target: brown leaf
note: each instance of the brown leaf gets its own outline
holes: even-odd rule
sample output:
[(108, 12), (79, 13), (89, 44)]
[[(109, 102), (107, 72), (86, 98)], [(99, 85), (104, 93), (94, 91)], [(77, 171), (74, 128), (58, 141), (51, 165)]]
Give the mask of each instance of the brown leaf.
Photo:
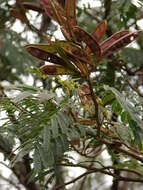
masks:
[(139, 34), (141, 31), (132, 32), (126, 31), (123, 31), (119, 32), (115, 34), (109, 39), (108, 39), (104, 42), (101, 44), (102, 53), (102, 57), (106, 57), (110, 55), (118, 50), (122, 48), (130, 43), (135, 40), (135, 39)]
[(44, 65), (40, 67), (40, 71), (44, 74), (49, 75), (65, 75), (74, 74), (76, 73), (72, 71), (67, 69), (64, 67), (60, 65), (52, 64), (48, 64)]
[[(97, 42), (99, 42), (106, 30), (107, 24), (107, 23), (104, 19), (102, 22), (98, 24), (94, 31), (91, 33), (92, 37), (94, 37)], [(86, 46), (86, 49), (85, 50), (87, 54), (90, 54), (91, 52), (90, 48)]]
[(101, 50), (99, 44), (96, 42), (95, 38), (94, 38), (88, 33), (84, 30), (77, 26), (75, 27), (74, 27), (73, 31), (77, 41), (81, 42), (82, 41), (87, 45), (96, 56), (96, 57), (97, 63), (100, 58), (101, 54)]
[(28, 52), (33, 56), (39, 59), (53, 63), (58, 64), (64, 66), (66, 66), (67, 65), (65, 61), (61, 58), (55, 54), (53, 53), (47, 52), (45, 48), (45, 51), (41, 49), (40, 50), (40, 46), (39, 48), (37, 44), (37, 48), (36, 45), (26, 45), (25, 47)]

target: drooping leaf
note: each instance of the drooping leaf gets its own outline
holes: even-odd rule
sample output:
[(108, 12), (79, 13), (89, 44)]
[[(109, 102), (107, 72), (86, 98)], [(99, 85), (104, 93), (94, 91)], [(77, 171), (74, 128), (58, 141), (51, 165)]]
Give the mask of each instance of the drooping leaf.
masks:
[[(104, 20), (100, 23), (99, 23), (91, 34), (95, 39), (98, 43), (99, 42), (106, 30), (107, 24), (108, 23)], [(85, 50), (87, 54), (90, 54), (91, 52), (90, 48), (88, 47), (87, 46)]]
[(141, 32), (140, 30), (135, 32), (129, 32), (125, 30), (126, 31), (122, 31), (115, 34), (109, 39), (106, 40), (108, 41), (104, 41), (101, 45), (102, 55), (102, 57), (106, 57), (110, 55), (118, 50), (122, 48), (130, 43), (135, 40), (135, 39), (139, 34)]
[(47, 64), (42, 66), (41, 65), (40, 70), (41, 72), (46, 75), (67, 75), (71, 74), (71, 75), (76, 73), (72, 71), (67, 69), (64, 67), (60, 65), (52, 64)]
[(57, 55), (56, 56), (56, 51), (55, 47), (51, 47), (50, 45), (44, 44), (43, 45), (37, 44), (32, 44), (34, 45), (30, 44), (32, 45), (26, 45), (25, 47), (28, 52), (35, 57), (36, 57), (45, 61), (46, 61), (56, 64), (66, 67), (70, 67), (71, 70), (71, 67), (74, 71), (75, 69), (75, 68), (72, 64), (72, 63), (67, 66), (67, 63), (61, 58)]
[(87, 45), (96, 56), (96, 60), (98, 61), (101, 55), (101, 50), (99, 45), (96, 41), (95, 38), (94, 38), (88, 33), (84, 30), (77, 26), (75, 26), (73, 31), (75, 36), (76, 36), (77, 41), (81, 42), (82, 41)]

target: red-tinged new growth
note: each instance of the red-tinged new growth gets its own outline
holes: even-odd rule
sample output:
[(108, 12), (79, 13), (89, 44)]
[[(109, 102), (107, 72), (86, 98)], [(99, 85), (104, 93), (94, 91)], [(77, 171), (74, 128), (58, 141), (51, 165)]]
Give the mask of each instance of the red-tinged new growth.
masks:
[[(95, 27), (94, 31), (90, 34), (83, 29), (78, 26), (77, 27), (76, 10), (76, 0), (65, 0), (65, 9), (55, 0), (40, 0), (41, 6), (42, 8), (49, 17), (54, 20), (59, 24), (64, 35), (66, 40), (63, 42), (63, 47), (58, 47), (57, 42), (53, 42), (52, 41), (52, 45), (55, 43), (55, 47), (54, 47), (56, 51), (52, 52), (49, 47), (51, 45), (51, 41), (46, 45), (38, 44), (25, 46), (29, 53), (38, 58), (49, 62), (57, 66), (42, 66), (41, 71), (45, 74), (73, 74), (77, 73), (83, 76), (87, 79), (92, 71), (97, 67), (99, 63), (102, 59), (107, 57), (132, 42), (138, 36), (141, 31), (131, 32), (127, 30), (120, 31), (114, 34), (108, 38), (104, 41), (100, 43), (100, 41), (106, 30), (107, 24), (105, 20), (104, 20)], [(93, 63), (90, 53), (95, 54), (96, 58), (96, 63)], [(66, 46), (65, 44), (69, 44), (70, 41), (70, 46)]]

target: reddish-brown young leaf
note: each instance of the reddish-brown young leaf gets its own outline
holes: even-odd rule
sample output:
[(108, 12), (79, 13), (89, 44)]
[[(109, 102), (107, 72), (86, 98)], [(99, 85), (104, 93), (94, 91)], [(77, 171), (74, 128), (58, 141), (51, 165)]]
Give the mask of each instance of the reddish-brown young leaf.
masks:
[(81, 42), (82, 41), (87, 45), (96, 56), (96, 60), (98, 63), (99, 58), (100, 60), (101, 54), (101, 49), (99, 45), (96, 41), (95, 38), (92, 37), (89, 33), (77, 26), (75, 27), (74, 27), (73, 31), (77, 41)]
[(77, 73), (75, 72), (74, 72), (70, 70), (69, 70), (64, 67), (60, 65), (54, 64), (46, 64), (42, 66), (41, 65), (40, 70), (41, 72), (46, 75), (69, 75), (70, 74), (71, 75)]
[[(107, 24), (106, 20), (104, 20), (100, 23), (99, 23), (91, 34), (93, 36), (98, 43), (101, 39), (106, 30)], [(91, 52), (90, 48), (86, 46), (86, 49), (85, 50), (87, 54), (90, 54)]]
[[(126, 31), (123, 31), (116, 33), (117, 37), (115, 41), (115, 38), (110, 38), (110, 40), (107, 39), (106, 41), (101, 44), (102, 53), (102, 57), (106, 57), (110, 55), (118, 50), (122, 48), (130, 43), (135, 40), (135, 39), (139, 34), (142, 31), (130, 32)], [(108, 42), (110, 41), (111, 43)], [(120, 36), (122, 37), (119, 37)]]
[(92, 33), (91, 35), (95, 38), (97, 42), (99, 42), (104, 34), (106, 30), (107, 24), (106, 20), (102, 20), (104, 21), (100, 22)]
[(124, 36), (130, 33), (129, 30), (125, 30), (117, 32), (110, 37), (106, 39), (106, 40), (101, 43), (101, 45), (100, 45), (102, 50), (106, 49), (108, 47), (116, 41), (123, 37)]

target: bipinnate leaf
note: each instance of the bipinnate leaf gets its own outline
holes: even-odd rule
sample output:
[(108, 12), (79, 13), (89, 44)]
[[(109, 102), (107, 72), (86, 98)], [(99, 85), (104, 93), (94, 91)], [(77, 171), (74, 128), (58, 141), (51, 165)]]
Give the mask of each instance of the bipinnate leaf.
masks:
[(106, 57), (112, 54), (122, 48), (130, 43), (135, 40), (135, 38), (139, 35), (141, 31), (139, 30), (135, 32), (129, 32), (128, 30), (124, 30), (126, 31), (123, 31), (116, 33), (108, 39), (101, 44), (102, 57)]

